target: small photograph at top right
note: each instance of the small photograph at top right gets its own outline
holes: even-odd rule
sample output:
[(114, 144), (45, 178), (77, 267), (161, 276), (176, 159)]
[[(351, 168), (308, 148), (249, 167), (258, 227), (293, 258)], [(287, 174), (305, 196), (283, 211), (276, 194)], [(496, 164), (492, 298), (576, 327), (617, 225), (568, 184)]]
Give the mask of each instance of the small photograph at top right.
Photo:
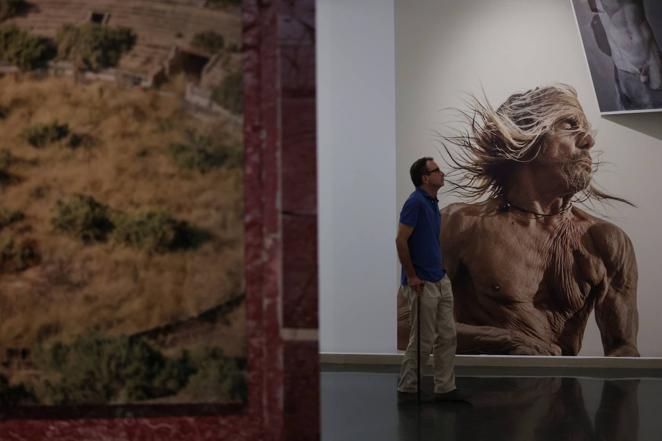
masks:
[(662, 111), (662, 3), (657, 0), (571, 0), (575, 14), (591, 76), (602, 114)]

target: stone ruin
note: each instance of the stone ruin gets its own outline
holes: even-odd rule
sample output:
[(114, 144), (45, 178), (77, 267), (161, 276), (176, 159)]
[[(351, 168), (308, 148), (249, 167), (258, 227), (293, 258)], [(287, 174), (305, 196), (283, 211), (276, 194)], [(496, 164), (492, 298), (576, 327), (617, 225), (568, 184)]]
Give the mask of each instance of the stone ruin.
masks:
[[(222, 61), (223, 53), (211, 54), (191, 45), (194, 36), (200, 32), (213, 31), (221, 34), (229, 45), (241, 47), (241, 15), (237, 6), (222, 9), (208, 7), (209, 0), (37, 0), (29, 0), (30, 8), (23, 14), (5, 21), (3, 25), (13, 25), (39, 35), (54, 39), (59, 29), (66, 24), (78, 25), (90, 22), (105, 26), (121, 26), (130, 28), (136, 35), (136, 43), (130, 52), (124, 54), (117, 67), (99, 72), (83, 72), (83, 78), (109, 81), (132, 86), (152, 87), (177, 73), (184, 73), (188, 80), (186, 98), (190, 103), (216, 113), (225, 111), (211, 100), (212, 90), (227, 74)], [(49, 74), (69, 76), (79, 75), (72, 63), (54, 60), (49, 66)], [(18, 73), (17, 67), (0, 63), (0, 73)], [(236, 52), (233, 57), (241, 57)]]

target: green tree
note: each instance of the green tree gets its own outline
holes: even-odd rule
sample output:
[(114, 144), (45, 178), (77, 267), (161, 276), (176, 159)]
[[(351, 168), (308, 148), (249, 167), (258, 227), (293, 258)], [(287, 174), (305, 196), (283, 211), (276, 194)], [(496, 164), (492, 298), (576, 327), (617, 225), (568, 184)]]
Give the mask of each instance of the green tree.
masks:
[(52, 219), (52, 223), (56, 230), (66, 233), (87, 243), (105, 240), (114, 227), (111, 219), (111, 215), (109, 207), (97, 201), (91, 196), (77, 194), (67, 200), (58, 200), (55, 209), (55, 214)]
[(41, 261), (41, 256), (38, 250), (36, 242), (30, 239), (24, 240), (17, 240), (9, 234), (3, 234), (0, 238), (0, 270), (4, 272), (21, 272), (33, 266), (38, 265)]
[(0, 0), (0, 21), (4, 21), (17, 15), (25, 10), (29, 7), (28, 3), (24, 0)]
[(41, 148), (55, 142), (59, 141), (68, 137), (70, 133), (69, 126), (66, 124), (59, 124), (56, 120), (49, 124), (37, 124), (26, 128), (21, 132), (21, 136), (27, 143), (36, 148)]
[(196, 372), (186, 351), (174, 359), (168, 358), (141, 339), (128, 337), (106, 337), (96, 332), (79, 337), (68, 345), (56, 345), (52, 347), (49, 354), (40, 358), (50, 361), (49, 368), (59, 373), (60, 380), (48, 384), (49, 400), (59, 405), (125, 403), (151, 399), (174, 394), (185, 386), (190, 376)]
[(204, 31), (206, 32), (197, 33), (194, 37), (192, 41), (192, 46), (212, 54), (222, 51), (224, 47), (225, 43), (224, 36), (214, 31)]
[(166, 210), (158, 210), (129, 215), (124, 214), (116, 216), (115, 221), (116, 226), (113, 235), (115, 241), (129, 246), (153, 252), (162, 253), (179, 249), (192, 248), (195, 244), (195, 232), (188, 223), (175, 219)]
[(59, 58), (68, 60), (83, 68), (95, 71), (117, 65), (122, 55), (132, 49), (136, 41), (136, 35), (131, 29), (124, 27), (111, 28), (94, 23), (88, 23), (78, 26), (68, 24), (63, 26), (57, 33), (56, 40)]
[(241, 72), (229, 73), (222, 81), (220, 85), (213, 91), (212, 96), (213, 100), (233, 113), (237, 114), (241, 114), (243, 110), (243, 77)]
[(191, 377), (185, 391), (188, 396), (196, 397), (200, 401), (208, 402), (237, 401), (244, 401), (247, 396), (247, 387), (245, 373), (237, 359), (226, 356), (221, 348), (212, 347), (204, 349), (194, 356), (194, 362), (198, 369), (197, 373)]
[(40, 36), (34, 36), (26, 31), (13, 26), (4, 26), (0, 28), (0, 58), (12, 64), (17, 66), (22, 70), (26, 71), (44, 67), (56, 55), (55, 48), (51, 40)]
[(205, 173), (212, 169), (226, 165), (233, 166), (238, 165), (240, 157), (240, 152), (232, 149), (222, 144), (219, 140), (209, 136), (198, 134), (192, 131), (187, 131), (183, 142), (170, 144), (169, 152), (179, 166), (185, 169), (196, 170)]
[(0, 406), (6, 407), (29, 404), (36, 404), (37, 400), (34, 392), (25, 386), (20, 384), (15, 386), (10, 386), (8, 379), (4, 376), (0, 374)]

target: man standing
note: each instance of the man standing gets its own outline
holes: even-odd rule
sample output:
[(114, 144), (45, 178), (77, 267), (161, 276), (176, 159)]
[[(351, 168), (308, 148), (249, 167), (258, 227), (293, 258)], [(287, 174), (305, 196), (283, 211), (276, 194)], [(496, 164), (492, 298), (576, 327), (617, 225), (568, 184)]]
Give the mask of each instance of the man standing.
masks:
[[(415, 398), (417, 389), (417, 320), (420, 320), (420, 354), (426, 361), (432, 348), (434, 359), (434, 391), (436, 400), (459, 400), (463, 398), (455, 388), (454, 363), (456, 344), (456, 333), (453, 315), (453, 299), (450, 281), (445, 275), (440, 244), (441, 218), (436, 195), (444, 182), (444, 175), (431, 157), (424, 157), (414, 162), (410, 169), (411, 178), (416, 189), (409, 197), (402, 208), (396, 242), (397, 252), (402, 265), (401, 286), (401, 293), (408, 303), (410, 314), (410, 329), (409, 340), (402, 364), (398, 389), (398, 397), (401, 402)], [(420, 300), (420, 317), (417, 316), (417, 304)]]
[(625, 200), (603, 193), (592, 185), (593, 162), (590, 154), (594, 143), (589, 123), (572, 87), (563, 84), (513, 94), (496, 111), (487, 103), (476, 102), (469, 115), (469, 132), (448, 140), (459, 148), (449, 152), (453, 166), (460, 175), (455, 190), (468, 198), (482, 198), (483, 202), (451, 204), (443, 209), (442, 250), (455, 295), (458, 342), (458, 353), (529, 355), (577, 355), (581, 348), (584, 331), (590, 314), (594, 311), (606, 356), (638, 356), (637, 266), (632, 242), (620, 228), (575, 206), (576, 201)]
[(615, 69), (615, 76), (620, 104), (623, 109), (645, 109), (659, 107), (660, 103), (655, 100), (652, 92), (662, 89), (662, 54), (657, 44), (653, 30), (647, 18), (643, 0), (590, 0), (591, 11), (597, 12), (604, 31), (595, 33), (599, 47), (611, 56)]

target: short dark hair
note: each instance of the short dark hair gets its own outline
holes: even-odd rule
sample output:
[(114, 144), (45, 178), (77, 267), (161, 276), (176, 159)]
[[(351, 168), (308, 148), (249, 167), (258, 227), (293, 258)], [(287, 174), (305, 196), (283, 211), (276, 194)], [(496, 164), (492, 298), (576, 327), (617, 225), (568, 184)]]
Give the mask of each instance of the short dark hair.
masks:
[(422, 185), (422, 177), (429, 174), (427, 168), (427, 162), (434, 159), (430, 157), (422, 157), (414, 162), (410, 168), (410, 173), (411, 179), (415, 187), (418, 187)]

